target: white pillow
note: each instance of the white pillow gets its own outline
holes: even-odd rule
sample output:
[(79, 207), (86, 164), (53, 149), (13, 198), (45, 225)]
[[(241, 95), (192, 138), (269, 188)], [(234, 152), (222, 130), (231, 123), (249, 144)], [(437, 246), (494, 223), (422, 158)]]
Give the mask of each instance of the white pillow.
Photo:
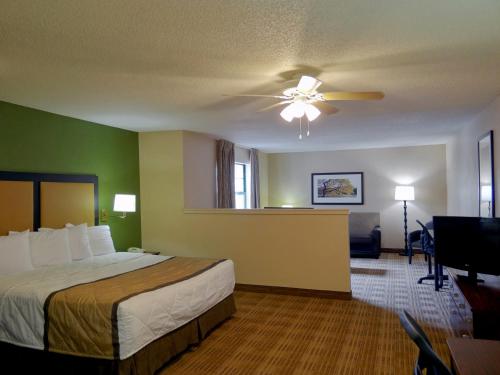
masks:
[[(79, 260), (88, 258), (93, 256), (90, 247), (87, 230), (87, 225), (88, 224), (84, 223), (79, 225), (75, 226), (71, 224), (66, 224), (66, 228), (68, 233), (69, 246), (72, 260)], [(42, 232), (52, 231), (56, 229), (46, 228), (39, 228), (38, 231)]]
[(29, 235), (30, 240), (31, 256), (32, 263), (35, 268), (45, 266), (61, 264), (65, 264), (71, 262), (71, 253), (69, 243), (68, 229), (64, 228), (65, 229), (49, 230), (45, 229), (38, 232), (31, 232)]
[(96, 226), (88, 227), (88, 236), (91, 250), (94, 256), (107, 254), (116, 252), (111, 235), (110, 228), (108, 225), (102, 225)]
[(74, 260), (79, 260), (88, 258), (92, 257), (92, 253), (89, 240), (87, 224), (85, 223), (76, 226), (68, 227), (69, 242), (73, 261)]
[(29, 234), (24, 232), (14, 236), (4, 236), (0, 237), (0, 275), (6, 275), (26, 271), (33, 270), (30, 255)]

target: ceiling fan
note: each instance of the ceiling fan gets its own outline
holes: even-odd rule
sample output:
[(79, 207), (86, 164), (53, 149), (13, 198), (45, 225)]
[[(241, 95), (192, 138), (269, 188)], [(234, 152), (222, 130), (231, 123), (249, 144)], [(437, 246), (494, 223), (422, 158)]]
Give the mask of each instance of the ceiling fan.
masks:
[[(308, 127), (310, 122), (313, 121), (322, 113), (329, 115), (338, 112), (338, 109), (330, 105), (327, 101), (364, 100), (381, 100), (385, 95), (381, 92), (323, 92), (323, 93), (316, 91), (323, 82), (313, 77), (303, 75), (296, 87), (289, 88), (283, 91), (283, 95), (261, 95), (257, 94), (233, 95), (231, 96), (258, 97), (266, 97), (282, 99), (282, 101), (261, 109), (260, 111), (266, 111), (284, 105), (288, 105), (279, 113), (283, 119), (290, 122), (295, 118), (299, 119), (300, 129), (299, 138), (302, 139), (302, 127), (301, 118), (305, 115), (308, 121)], [(309, 136), (309, 127), (307, 133)]]

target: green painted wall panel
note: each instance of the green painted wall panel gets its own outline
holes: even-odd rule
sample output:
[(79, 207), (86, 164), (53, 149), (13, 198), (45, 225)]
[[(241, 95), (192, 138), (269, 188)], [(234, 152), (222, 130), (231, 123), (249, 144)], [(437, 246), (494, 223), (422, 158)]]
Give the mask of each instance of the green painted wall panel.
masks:
[(127, 214), (127, 218), (109, 217), (109, 222), (116, 249), (125, 249), (131, 246), (141, 246), (141, 238), (139, 192), (139, 172), (138, 134), (133, 132), (24, 107), (0, 101), (0, 171), (95, 174), (99, 177), (99, 209), (106, 208), (110, 216), (119, 214), (112, 212), (114, 193), (123, 193), (136, 194), (138, 202), (137, 212)]

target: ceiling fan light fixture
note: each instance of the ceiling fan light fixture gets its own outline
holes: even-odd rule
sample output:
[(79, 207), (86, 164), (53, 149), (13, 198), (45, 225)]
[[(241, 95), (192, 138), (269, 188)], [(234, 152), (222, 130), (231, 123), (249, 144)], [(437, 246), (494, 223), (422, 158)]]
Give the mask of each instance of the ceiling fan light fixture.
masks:
[(292, 107), (292, 104), (291, 104), (287, 106), (281, 111), (280, 115), (285, 121), (290, 122), (293, 120), (294, 116), (294, 111)]
[(344, 92), (340, 91), (328, 92), (318, 92), (317, 89), (323, 82), (311, 76), (302, 76), (299, 81), (297, 87), (288, 88), (283, 91), (283, 95), (250, 94), (234, 95), (231, 96), (254, 97), (264, 97), (268, 98), (281, 99), (279, 103), (272, 104), (260, 110), (261, 112), (286, 105), (286, 107), (280, 112), (280, 116), (286, 121), (291, 123), (294, 118), (299, 118), (299, 139), (302, 139), (302, 117), (307, 116), (307, 137), (310, 133), (309, 130), (310, 122), (314, 121), (320, 114), (329, 115), (337, 113), (338, 109), (326, 102), (333, 101), (372, 100), (379, 100), (384, 97), (384, 93), (379, 91), (361, 92)]
[(300, 118), (304, 116), (306, 107), (306, 103), (300, 100), (301, 101), (296, 101), (291, 104), (290, 105), (291, 109), (293, 112), (295, 118)]
[(306, 104), (305, 109), (305, 113), (307, 117), (310, 122), (313, 121), (321, 114), (320, 110), (313, 105), (311, 104)]

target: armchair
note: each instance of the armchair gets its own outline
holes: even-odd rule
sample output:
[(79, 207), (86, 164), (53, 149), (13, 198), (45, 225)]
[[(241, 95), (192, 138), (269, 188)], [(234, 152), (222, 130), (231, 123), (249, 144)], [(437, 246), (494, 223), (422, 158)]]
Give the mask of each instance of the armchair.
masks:
[(422, 250), (421, 241), (422, 230), (417, 230), (410, 232), (408, 235), (408, 248), (409, 264), (412, 264), (412, 258), (414, 254), (414, 250), (417, 249)]
[(351, 257), (363, 257), (378, 258), (380, 254), (381, 244), (381, 232), (379, 222), (380, 222), (378, 213), (351, 213), (349, 219), (350, 241), (350, 253)]

